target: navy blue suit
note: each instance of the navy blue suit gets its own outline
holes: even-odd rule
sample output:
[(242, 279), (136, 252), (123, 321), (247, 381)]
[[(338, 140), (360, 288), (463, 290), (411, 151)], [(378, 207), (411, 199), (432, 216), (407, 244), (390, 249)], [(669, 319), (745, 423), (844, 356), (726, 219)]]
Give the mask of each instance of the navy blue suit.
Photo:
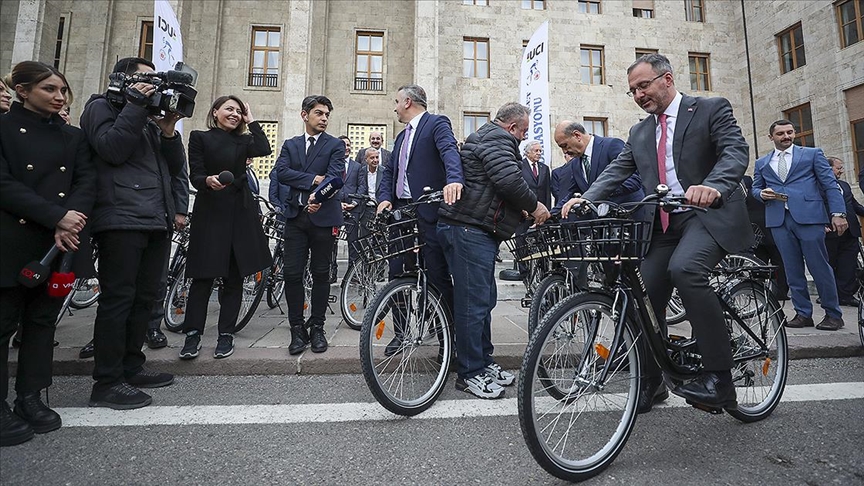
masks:
[(834, 232), (827, 233), (825, 241), (829, 262), (834, 272), (839, 301), (845, 304), (853, 303), (857, 285), (856, 271), (857, 265), (856, 260), (859, 253), (859, 237), (862, 235), (858, 216), (864, 216), (864, 207), (854, 197), (849, 184), (842, 180), (838, 180), (844, 199), (849, 228), (841, 236)]
[[(286, 219), (293, 219), (299, 214), (301, 201), (305, 205), (313, 188), (313, 180), (318, 175), (325, 175), (325, 179), (332, 177), (341, 177), (344, 166), (344, 142), (326, 133), (322, 132), (308, 157), (306, 155), (306, 136), (298, 136), (285, 141), (274, 167), (279, 182), (288, 186), (289, 190), (285, 211)], [(308, 216), (313, 225), (321, 227), (337, 227), (343, 224), (340, 204), (337, 197), (324, 202), (316, 213)]]
[(529, 187), (535, 194), (539, 202), (543, 203), (547, 208), (551, 208), (551, 197), (550, 182), (551, 175), (549, 167), (546, 164), (537, 162), (538, 174), (535, 179), (530, 161), (523, 157), (521, 164), (522, 175)]
[(349, 195), (356, 194), (368, 194), (368, 185), (366, 177), (366, 172), (363, 165), (350, 159), (343, 187), (340, 193), (342, 202), (349, 203), (353, 203)]
[(833, 271), (829, 264), (825, 241), (825, 228), (829, 221), (826, 203), (831, 213), (845, 213), (845, 206), (842, 193), (830, 166), (821, 149), (793, 146), (792, 155), (785, 181), (769, 166), (774, 150), (756, 161), (754, 171), (752, 195), (761, 200), (760, 192), (767, 187), (789, 196), (788, 202), (777, 200), (765, 201), (766, 227), (770, 229), (783, 260), (796, 314), (806, 317), (812, 317), (812, 304), (810, 300), (804, 268), (805, 259), (818, 291), (822, 306), (830, 317), (842, 318)]

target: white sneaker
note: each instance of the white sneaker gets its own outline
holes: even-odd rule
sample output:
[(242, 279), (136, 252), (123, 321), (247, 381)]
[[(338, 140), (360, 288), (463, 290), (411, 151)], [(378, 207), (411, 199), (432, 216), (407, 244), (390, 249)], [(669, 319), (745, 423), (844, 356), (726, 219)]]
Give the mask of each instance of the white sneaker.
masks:
[(466, 379), (458, 378), (455, 385), (457, 390), (464, 391), (482, 399), (493, 399), (502, 398), (505, 392), (504, 388), (497, 384), (493, 379), (484, 372), (471, 378)]
[(501, 386), (510, 386), (514, 384), (516, 378), (515, 375), (504, 370), (496, 363), (494, 362), (484, 368), (486, 373), (497, 384)]

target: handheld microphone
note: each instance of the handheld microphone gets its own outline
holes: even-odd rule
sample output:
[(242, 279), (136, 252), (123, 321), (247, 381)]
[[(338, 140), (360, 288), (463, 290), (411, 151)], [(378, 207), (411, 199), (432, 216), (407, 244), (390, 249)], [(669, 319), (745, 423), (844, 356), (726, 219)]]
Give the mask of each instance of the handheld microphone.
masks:
[(47, 286), (47, 292), (50, 297), (66, 297), (71, 291), (74, 286), (75, 275), (71, 270), (75, 252), (70, 251), (65, 253), (61, 261), (60, 267), (58, 271), (52, 273)]
[(234, 182), (235, 178), (232, 172), (227, 170), (221, 172), (218, 176), (219, 182), (223, 185), (228, 185)]
[(341, 177), (332, 177), (324, 180), (311, 194), (310, 199), (314, 199), (315, 203), (321, 203), (330, 199), (337, 194), (344, 184), (344, 182)]
[(40, 261), (33, 261), (27, 264), (19, 273), (17, 280), (20, 284), (28, 288), (33, 288), (45, 282), (50, 277), (50, 264), (56, 257), (60, 251), (56, 245), (53, 245), (46, 254)]

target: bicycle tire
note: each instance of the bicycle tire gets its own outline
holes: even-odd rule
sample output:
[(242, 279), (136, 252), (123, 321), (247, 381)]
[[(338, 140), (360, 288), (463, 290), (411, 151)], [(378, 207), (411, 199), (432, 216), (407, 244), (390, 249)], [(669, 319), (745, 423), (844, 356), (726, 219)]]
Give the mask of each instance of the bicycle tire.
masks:
[(92, 306), (98, 299), (101, 293), (97, 277), (76, 279), (72, 297), (69, 303), (69, 307), (78, 310)]
[(532, 297), (528, 315), (528, 325), (529, 336), (533, 333), (539, 323), (550, 309), (564, 298), (574, 292), (567, 283), (567, 277), (560, 273), (553, 273), (543, 278), (537, 286), (535, 291)]
[(859, 294), (858, 315), (858, 319), (859, 337), (863, 347), (864, 345), (864, 302), (861, 301), (861, 298), (864, 297), (864, 292), (860, 292)]
[(185, 319), (185, 314), (192, 278), (185, 278), (185, 269), (186, 267), (185, 262), (177, 266), (173, 281), (166, 296), (164, 304), (164, 319), (166, 329), (172, 332), (182, 332)]
[(263, 297), (268, 279), (269, 268), (257, 272), (245, 277), (243, 281), (243, 291), (239, 316), (240, 316), (233, 330), (235, 334), (241, 331), (251, 320)]
[[(569, 481), (582, 481), (597, 475), (607, 468), (624, 447), (635, 425), (640, 383), (641, 357), (631, 318), (624, 320), (624, 340), (618, 351), (609, 350), (615, 325), (611, 318), (613, 298), (601, 292), (575, 293), (555, 305), (541, 322), (529, 341), (521, 367), (517, 401), (520, 425), (526, 445), (538, 464), (555, 477)], [(605, 382), (596, 382), (606, 360), (601, 356), (604, 343), (607, 348), (606, 358), (618, 363), (612, 366)], [(592, 330), (579, 318), (590, 313), (601, 314), (605, 318)], [(549, 396), (549, 381), (558, 381), (556, 387), (569, 390), (560, 400)], [(540, 377), (537, 372), (542, 368), (549, 373), (546, 378)], [(593, 344), (584, 342), (591, 333)], [(612, 433), (604, 432), (603, 425), (608, 425)], [(556, 434), (564, 434), (559, 438), (552, 438)], [(558, 332), (562, 325), (567, 329)], [(577, 427), (584, 430), (572, 432)]]
[(788, 372), (788, 345), (783, 318), (782, 310), (766, 286), (758, 282), (746, 280), (736, 284), (723, 295), (724, 300), (734, 309), (746, 326), (768, 346), (768, 351), (761, 350), (758, 344), (742, 329), (740, 324), (727, 316), (727, 327), (729, 331), (734, 363), (732, 377), (735, 384), (738, 404), (737, 409), (727, 410), (730, 415), (743, 422), (755, 422), (768, 417), (780, 402), (784, 390)]
[[(364, 316), (360, 337), (360, 357), (364, 379), (376, 400), (385, 408), (396, 415), (414, 416), (428, 409), (438, 398), (446, 386), (452, 353), (453, 342), (451, 331), (450, 314), (437, 289), (429, 284), (425, 300), (418, 284), (417, 278), (406, 277), (392, 280), (376, 295)], [(397, 352), (387, 355), (388, 344), (399, 334), (403, 337)], [(403, 321), (401, 333), (397, 331), (397, 320)]]
[(369, 264), (365, 264), (358, 259), (350, 264), (340, 286), (340, 310), (344, 321), (349, 328), (356, 330), (361, 330), (366, 307), (370, 305), (379, 289), (387, 279), (388, 266), (386, 260)]
[(284, 294), (285, 286), (284, 287), (283, 260), (283, 256), (281, 252), (274, 255), (273, 262), (270, 268), (269, 277), (267, 288), (267, 304), (270, 309), (277, 307)]

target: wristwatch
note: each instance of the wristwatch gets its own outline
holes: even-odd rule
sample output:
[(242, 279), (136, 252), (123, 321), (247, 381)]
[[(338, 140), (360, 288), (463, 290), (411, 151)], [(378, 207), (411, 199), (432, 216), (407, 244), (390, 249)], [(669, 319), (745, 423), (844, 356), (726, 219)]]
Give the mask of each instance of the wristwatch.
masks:
[(846, 219), (846, 214), (844, 213), (831, 213), (831, 216), (834, 217), (839, 217), (845, 219)]

